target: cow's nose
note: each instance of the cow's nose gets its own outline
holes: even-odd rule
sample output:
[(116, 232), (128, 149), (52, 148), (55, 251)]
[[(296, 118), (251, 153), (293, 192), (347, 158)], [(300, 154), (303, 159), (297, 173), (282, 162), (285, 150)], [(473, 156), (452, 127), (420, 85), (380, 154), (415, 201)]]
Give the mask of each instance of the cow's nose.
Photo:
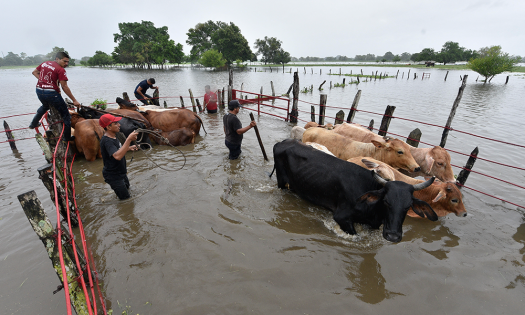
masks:
[(422, 168), (418, 167), (414, 169), (414, 172), (419, 172), (422, 170), (420, 169)]
[(457, 216), (460, 217), (466, 217), (467, 216), (467, 212), (461, 212), (463, 213), (458, 213)]
[(397, 233), (386, 233), (385, 238), (389, 241), (393, 242), (397, 242), (401, 241), (402, 237), (402, 236)]

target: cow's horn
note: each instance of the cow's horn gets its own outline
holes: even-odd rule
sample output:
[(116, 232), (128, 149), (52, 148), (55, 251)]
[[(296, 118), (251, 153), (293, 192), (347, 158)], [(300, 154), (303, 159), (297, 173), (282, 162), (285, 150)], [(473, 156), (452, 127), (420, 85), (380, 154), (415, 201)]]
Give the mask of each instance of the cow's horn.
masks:
[(374, 169), (373, 173), (374, 177), (378, 183), (382, 185), (382, 187), (383, 185), (384, 187), (387, 182), (387, 181), (376, 173)]
[(413, 185), (415, 191), (421, 190), (426, 188), (428, 187), (434, 182), (435, 178), (436, 177), (433, 177), (425, 182), (424, 182), (417, 184)]

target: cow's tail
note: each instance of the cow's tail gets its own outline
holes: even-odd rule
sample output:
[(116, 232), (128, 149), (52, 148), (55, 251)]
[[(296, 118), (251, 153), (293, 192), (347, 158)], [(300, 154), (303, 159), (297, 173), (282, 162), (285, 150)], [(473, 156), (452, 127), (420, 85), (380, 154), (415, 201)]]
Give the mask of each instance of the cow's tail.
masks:
[(207, 132), (204, 127), (204, 125), (202, 119), (198, 115), (194, 113), (194, 115), (200, 122), (203, 129), (206, 134), (207, 134)]
[(274, 163), (274, 167), (272, 171), (269, 176), (271, 178), (276, 168), (276, 166)]

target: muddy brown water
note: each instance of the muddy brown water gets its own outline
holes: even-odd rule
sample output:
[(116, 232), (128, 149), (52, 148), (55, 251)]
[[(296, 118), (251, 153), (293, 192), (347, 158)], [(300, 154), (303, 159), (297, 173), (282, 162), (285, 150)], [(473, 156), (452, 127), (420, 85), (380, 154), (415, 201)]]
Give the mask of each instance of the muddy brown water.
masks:
[[(520, 314), (524, 305), (525, 223), (523, 210), (470, 190), (463, 190), (465, 205), (469, 214), (466, 218), (447, 216), (435, 222), (411, 218), (405, 219), (403, 240), (396, 244), (384, 241), (380, 231), (358, 226), (358, 236), (346, 235), (337, 227), (329, 212), (302, 200), (292, 193), (277, 188), (275, 179), (267, 176), (273, 166), (272, 145), (288, 137), (292, 125), (272, 116), (257, 117), (262, 138), (271, 161), (264, 162), (254, 132), (245, 133), (241, 160), (229, 162), (223, 141), (222, 112), (215, 115), (201, 114), (208, 134), (200, 133), (195, 144), (181, 148), (187, 159), (182, 171), (170, 172), (156, 168), (142, 153), (136, 153), (128, 168), (133, 199), (119, 202), (101, 176), (102, 160), (89, 163), (79, 158), (74, 167), (79, 205), (109, 307), (117, 313), (142, 314), (300, 314), (440, 313)], [(7, 144), (1, 144), (0, 189), (0, 314), (64, 314), (65, 309), (63, 292), (51, 294), (59, 283), (43, 247), (24, 216), (16, 195), (34, 189), (54, 221), (52, 204), (35, 170), (46, 163), (35, 140), (18, 142), (19, 151), (13, 154)], [(523, 144), (522, 114), (525, 91), (523, 76), (512, 76), (508, 85), (504, 84), (505, 76), (497, 76), (489, 86), (475, 82), (476, 74), (466, 71), (450, 71), (447, 82), (443, 80), (446, 72), (432, 68), (430, 80), (406, 80), (407, 69), (401, 69), (399, 78), (361, 83), (360, 109), (382, 113), (387, 105), (398, 106), (394, 115), (444, 125), (460, 84), (458, 75), (469, 74), (468, 85), (453, 123), (454, 128), (485, 136)], [(227, 85), (227, 73), (185, 69), (165, 71), (133, 71), (74, 68), (68, 70), (71, 90), (82, 103), (89, 103), (96, 97), (112, 101), (124, 91), (130, 92), (141, 79), (154, 76), (164, 96), (188, 95), (187, 88), (200, 96), (206, 83), (215, 88)], [(1, 70), (0, 85), (5, 86), (0, 116), (34, 112), (38, 106), (31, 69)], [(523, 167), (523, 149), (451, 132), (446, 147), (467, 154), (478, 145), (481, 157)], [(329, 81), (340, 82), (343, 77), (327, 75), (329, 68), (314, 68), (315, 74), (300, 74), (301, 88), (327, 80), (323, 92), (328, 94), (328, 106), (349, 107), (357, 90), (355, 86), (329, 89)], [(265, 93), (270, 93), (270, 79), (275, 83), (277, 93), (284, 93), (292, 82), (292, 74), (269, 72), (235, 72), (235, 87), (258, 92), (263, 85)], [(525, 206), (524, 190), (472, 173), (466, 185)], [(406, 135), (417, 126), (423, 131), (422, 141), (438, 144), (442, 129), (394, 119), (389, 127), (391, 132)], [(478, 160), (475, 170), (524, 186), (524, 172)], [(182, 155), (173, 149), (156, 146), (150, 154), (157, 163), (169, 168), (179, 168), (184, 162)], [(30, 120), (30, 116), (8, 118), (12, 128), (25, 127)], [(372, 114), (358, 112), (355, 121), (365, 125), (373, 118), (379, 125), (380, 119)], [(317, 104), (320, 92), (299, 95), (301, 99)], [(466, 156), (451, 154), (454, 165), (465, 165)], [(242, 110), (240, 116), (243, 126), (249, 122), (248, 110)], [(32, 136), (31, 131), (14, 132), (17, 138)], [(358, 72), (360, 67), (347, 67), (342, 73)], [(395, 74), (397, 68), (377, 68), (381, 71)], [(168, 105), (178, 105), (178, 98), (167, 99)], [(301, 110), (310, 111), (310, 104), (301, 104)], [(327, 116), (334, 116), (337, 110), (327, 109)], [(309, 121), (310, 114), (301, 113), (300, 117)], [(281, 116), (280, 110), (272, 109), (271, 113)], [(365, 67), (365, 74), (376, 69)]]

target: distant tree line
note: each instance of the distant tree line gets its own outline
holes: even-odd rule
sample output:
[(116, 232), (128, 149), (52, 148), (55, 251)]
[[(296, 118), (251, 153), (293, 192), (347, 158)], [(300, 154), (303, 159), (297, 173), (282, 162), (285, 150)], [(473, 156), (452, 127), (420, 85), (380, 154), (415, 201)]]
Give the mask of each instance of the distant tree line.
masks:
[[(32, 56), (28, 56), (26, 53), (22, 52), (20, 54), (16, 54), (12, 52), (8, 52), (7, 55), (0, 57), (0, 66), (36, 66), (40, 64), (45, 61), (54, 60), (56, 53), (60, 51), (64, 51), (67, 53), (64, 48), (58, 47), (54, 47), (51, 52), (45, 55), (39, 54)], [(75, 59), (70, 59), (69, 66), (75, 66)]]

